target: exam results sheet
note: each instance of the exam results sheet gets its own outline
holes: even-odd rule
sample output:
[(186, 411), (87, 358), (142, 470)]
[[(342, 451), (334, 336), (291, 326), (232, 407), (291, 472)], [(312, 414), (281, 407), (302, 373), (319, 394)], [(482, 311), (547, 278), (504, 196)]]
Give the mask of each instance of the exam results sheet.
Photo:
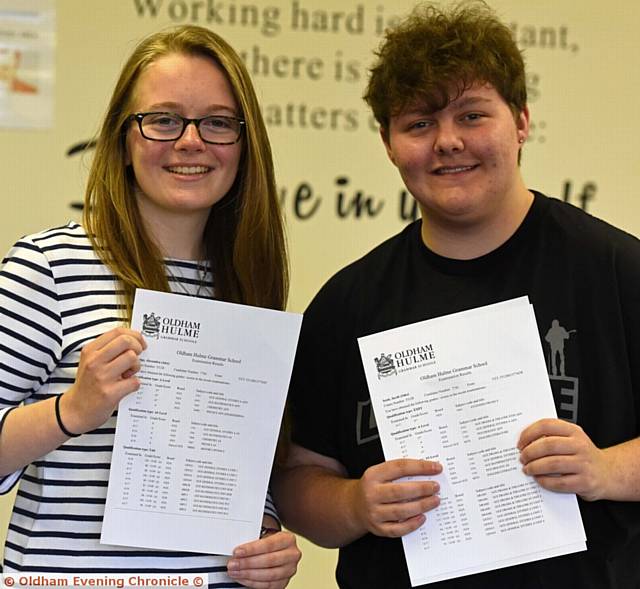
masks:
[(141, 356), (140, 389), (120, 402), (101, 543), (229, 555), (236, 545), (258, 538), (264, 508), (265, 498), (301, 323), (301, 315), (166, 293), (137, 290), (131, 327), (142, 331), (148, 346)]
[(584, 531), (575, 495), (548, 492), (523, 473), (516, 444), (521, 431), (537, 419), (557, 416), (533, 310), (526, 297), (393, 329), (358, 339), (373, 407), (386, 459), (419, 458), (441, 462), (444, 473), (434, 478), (440, 483), (440, 505), (428, 514), (422, 527), (402, 539), (412, 584), (419, 585), (586, 549)]

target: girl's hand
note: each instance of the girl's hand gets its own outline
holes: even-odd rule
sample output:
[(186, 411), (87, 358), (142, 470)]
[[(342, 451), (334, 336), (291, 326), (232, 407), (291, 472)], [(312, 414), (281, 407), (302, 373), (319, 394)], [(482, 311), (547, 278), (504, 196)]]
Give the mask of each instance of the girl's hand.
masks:
[(105, 333), (86, 345), (81, 352), (78, 370), (75, 382), (60, 400), (60, 412), (63, 423), (69, 431), (78, 434), (93, 430), (106, 422), (112, 414), (121, 399), (139, 388), (140, 383), (136, 375), (140, 368), (139, 354), (146, 348), (146, 343), (139, 332), (126, 328), (115, 328)]
[(244, 544), (237, 547), (228, 563), (228, 573), (231, 578), (247, 587), (254, 589), (282, 589), (287, 586), (291, 578), (297, 570), (297, 565), (301, 558), (301, 553), (297, 546), (295, 534), (285, 531), (279, 531), (254, 541)]

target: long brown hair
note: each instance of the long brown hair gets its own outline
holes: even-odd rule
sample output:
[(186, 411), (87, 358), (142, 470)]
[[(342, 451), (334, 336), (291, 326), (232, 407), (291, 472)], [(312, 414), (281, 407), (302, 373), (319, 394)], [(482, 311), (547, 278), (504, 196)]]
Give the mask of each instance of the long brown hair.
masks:
[(289, 284), (287, 256), (283, 222), (277, 196), (271, 149), (255, 92), (244, 63), (232, 47), (214, 32), (199, 26), (185, 25), (151, 35), (138, 45), (124, 66), (116, 85), (100, 130), (86, 190), (83, 223), (98, 255), (111, 269), (122, 284), (126, 309), (129, 318), (135, 289), (139, 287), (163, 291), (169, 290), (161, 253), (146, 231), (136, 202), (134, 173), (126, 164), (125, 137), (137, 81), (142, 71), (158, 58), (171, 54), (197, 55), (213, 59), (224, 71), (230, 83), (242, 117), (246, 122), (238, 174), (231, 189), (212, 209), (204, 231), (203, 245), (214, 275), (216, 299), (278, 309), (285, 308)]

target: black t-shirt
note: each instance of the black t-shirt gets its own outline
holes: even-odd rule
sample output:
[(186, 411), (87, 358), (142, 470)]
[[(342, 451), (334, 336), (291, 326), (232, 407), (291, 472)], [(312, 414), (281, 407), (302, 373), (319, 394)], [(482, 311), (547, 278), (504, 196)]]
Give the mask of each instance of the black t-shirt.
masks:
[[(579, 423), (598, 447), (606, 447), (637, 437), (640, 433), (640, 241), (568, 204), (535, 193), (533, 205), (517, 232), (501, 246), (483, 257), (463, 261), (444, 258), (427, 249), (421, 239), (419, 220), (331, 278), (314, 299), (305, 313), (289, 396), (293, 439), (299, 445), (342, 462), (352, 478), (359, 478), (367, 468), (384, 460), (357, 344), (358, 337), (423, 320), (527, 295), (534, 307), (559, 417)], [(432, 589), (511, 588), (640, 588), (640, 569), (636, 561), (640, 551), (640, 503), (579, 502), (587, 535), (588, 551), (428, 585)], [(410, 586), (401, 540), (366, 535), (341, 550), (336, 577), (342, 589), (401, 589)]]

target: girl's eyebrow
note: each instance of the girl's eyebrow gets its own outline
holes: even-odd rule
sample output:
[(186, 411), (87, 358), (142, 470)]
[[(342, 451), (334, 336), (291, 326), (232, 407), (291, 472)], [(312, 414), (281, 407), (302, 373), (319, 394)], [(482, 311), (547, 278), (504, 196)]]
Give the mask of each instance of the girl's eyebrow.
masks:
[[(168, 110), (174, 112), (184, 109), (184, 105), (177, 103), (168, 101), (166, 102), (161, 102), (152, 104), (148, 106), (148, 110)], [(204, 110), (209, 113), (220, 113), (222, 112), (234, 115), (236, 114), (236, 109), (227, 105), (211, 104)]]

